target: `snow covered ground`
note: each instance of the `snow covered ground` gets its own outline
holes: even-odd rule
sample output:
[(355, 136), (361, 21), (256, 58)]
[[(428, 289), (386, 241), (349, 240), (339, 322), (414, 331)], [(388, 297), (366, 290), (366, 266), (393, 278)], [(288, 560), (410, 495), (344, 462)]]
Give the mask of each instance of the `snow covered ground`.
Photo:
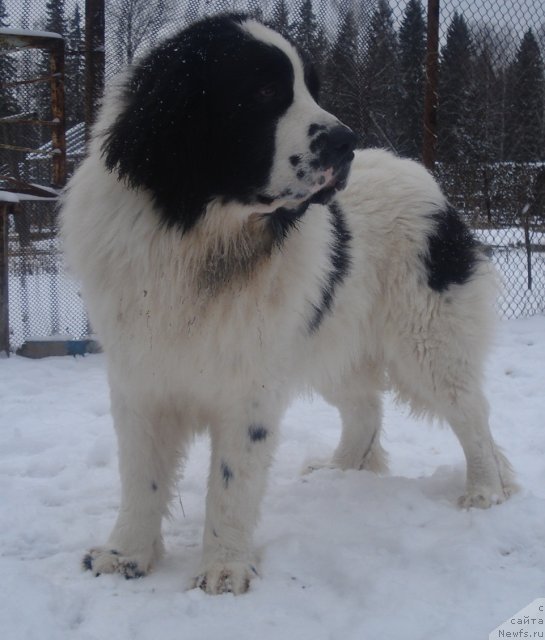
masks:
[(283, 436), (271, 477), (256, 540), (261, 556), (261, 579), (255, 579), (248, 595), (211, 597), (197, 590), (186, 590), (198, 564), (208, 462), (208, 443), (204, 437), (195, 443), (165, 532), (167, 555), (151, 576), (129, 582), (118, 576), (93, 577), (79, 568), (84, 549), (105, 539), (115, 518), (119, 490), (114, 437), (111, 422), (103, 356), (32, 361), (16, 357), (0, 361), (0, 638), (7, 640), (208, 640), (219, 637), (225, 640), (483, 640), (499, 624), (545, 592), (545, 316), (503, 322), (487, 370), (487, 389), (491, 403), (493, 431), (517, 470), (522, 491), (507, 503), (487, 511), (459, 511), (454, 504), (464, 485), (463, 453), (449, 430), (416, 422), (389, 400), (386, 409), (386, 446), (390, 452), (391, 475), (378, 478), (366, 472), (319, 471), (305, 477), (299, 474), (306, 459), (327, 455), (335, 445), (340, 425), (336, 411), (318, 398), (296, 402), (284, 420)]

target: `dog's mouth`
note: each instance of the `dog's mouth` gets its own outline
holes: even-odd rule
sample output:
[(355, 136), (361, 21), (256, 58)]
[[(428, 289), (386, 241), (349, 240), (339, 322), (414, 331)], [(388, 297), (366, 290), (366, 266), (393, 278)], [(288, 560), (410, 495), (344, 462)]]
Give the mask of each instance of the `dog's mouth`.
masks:
[(318, 202), (322, 203), (326, 202), (334, 196), (336, 192), (344, 190), (347, 184), (353, 158), (355, 153), (351, 151), (335, 170), (333, 167), (329, 168), (319, 180), (321, 186), (311, 197), (312, 202)]
[(336, 166), (329, 166), (316, 173), (312, 181), (301, 183), (294, 187), (288, 187), (277, 195), (271, 195), (266, 193), (257, 195), (257, 202), (271, 211), (280, 208), (295, 208), (306, 202), (324, 204), (330, 201), (336, 193), (346, 188), (354, 153), (350, 151)]

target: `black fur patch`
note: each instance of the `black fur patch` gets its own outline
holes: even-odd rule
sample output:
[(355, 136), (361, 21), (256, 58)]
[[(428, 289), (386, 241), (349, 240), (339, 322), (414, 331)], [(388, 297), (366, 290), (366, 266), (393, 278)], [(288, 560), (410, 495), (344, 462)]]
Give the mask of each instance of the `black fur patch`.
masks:
[(427, 274), (427, 285), (436, 292), (444, 292), (452, 285), (462, 285), (470, 279), (480, 258), (479, 244), (474, 237), (468, 227), (454, 208), (450, 206), (444, 211), (436, 212), (431, 216), (435, 224), (433, 232), (428, 238), (428, 251), (423, 258)]
[(138, 579), (146, 576), (145, 571), (142, 571), (137, 563), (133, 561), (130, 562), (126, 562), (121, 565), (122, 572), (121, 572), (124, 576), (126, 580), (134, 579)]
[(351, 257), (350, 253), (352, 237), (351, 233), (346, 223), (343, 212), (336, 201), (329, 204), (329, 210), (333, 233), (330, 258), (331, 268), (328, 274), (326, 282), (322, 289), (321, 302), (312, 305), (313, 312), (307, 328), (310, 334), (315, 333), (319, 328), (326, 313), (331, 311), (337, 289), (342, 283), (350, 271), (351, 263)]
[(93, 559), (91, 554), (86, 554), (83, 559), (82, 562), (82, 568), (85, 570), (93, 571)]
[[(310, 145), (310, 149), (312, 153), (316, 154), (322, 150), (326, 145), (328, 137), (326, 133), (321, 133), (315, 137), (312, 141)], [(324, 163), (320, 162), (320, 166)], [(316, 125), (312, 125), (311, 128), (314, 126)]]
[(326, 129), (326, 127), (322, 125), (315, 124), (311, 124), (308, 130), (308, 137), (312, 137), (317, 133)]
[[(218, 196), (225, 202), (235, 200), (247, 204), (254, 203), (268, 182), (274, 155), (276, 123), (293, 101), (294, 70), (288, 57), (279, 49), (256, 39), (240, 28), (245, 15), (214, 16), (196, 23), (164, 42), (137, 65), (123, 92), (124, 108), (105, 136), (102, 147), (106, 165), (131, 187), (148, 189), (153, 197), (163, 221), (186, 231), (196, 223), (210, 200)], [(270, 95), (263, 92), (263, 87), (274, 86), (275, 91)]]
[(248, 436), (252, 442), (264, 441), (268, 436), (268, 431), (265, 427), (260, 424), (252, 424), (248, 429)]
[(274, 241), (277, 246), (281, 246), (284, 241), (292, 230), (297, 228), (298, 222), (306, 212), (311, 202), (307, 200), (295, 209), (280, 208), (270, 214), (266, 214), (269, 228), (272, 233)]

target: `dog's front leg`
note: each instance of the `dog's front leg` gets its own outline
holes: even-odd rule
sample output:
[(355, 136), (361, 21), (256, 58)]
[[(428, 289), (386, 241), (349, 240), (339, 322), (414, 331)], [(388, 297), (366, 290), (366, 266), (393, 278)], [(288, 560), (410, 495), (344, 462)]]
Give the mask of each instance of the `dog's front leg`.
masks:
[(260, 504), (265, 489), (267, 474), (275, 448), (279, 417), (277, 408), (273, 411), (264, 411), (255, 399), (248, 404), (250, 410), (242, 411), (239, 415), (223, 416), (211, 429), (212, 455), (207, 498), (202, 565), (194, 584), (211, 594), (227, 592), (239, 594), (248, 590), (251, 579), (257, 575), (256, 563), (252, 545), (253, 532), (258, 521)]

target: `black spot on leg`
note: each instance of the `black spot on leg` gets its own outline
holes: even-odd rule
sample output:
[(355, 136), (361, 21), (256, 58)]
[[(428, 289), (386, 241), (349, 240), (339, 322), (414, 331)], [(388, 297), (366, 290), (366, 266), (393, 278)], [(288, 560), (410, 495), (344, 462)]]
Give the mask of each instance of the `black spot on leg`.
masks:
[(268, 431), (263, 425), (259, 424), (251, 424), (248, 429), (248, 436), (252, 442), (264, 441), (268, 436)]
[(127, 581), (128, 580), (133, 579), (137, 579), (145, 577), (145, 572), (142, 571), (137, 563), (133, 561), (123, 564), (122, 569), (122, 573)]
[(82, 562), (82, 568), (85, 570), (92, 571), (93, 569), (93, 559), (91, 555), (92, 554), (86, 554), (83, 559)]
[(297, 171), (296, 175), (298, 179), (302, 179), (305, 177), (306, 173), (304, 170), (301, 169)]
[(301, 161), (301, 156), (299, 155), (293, 155), (291, 156), (290, 156), (289, 160), (292, 166), (294, 167), (298, 166)]
[(151, 486), (151, 488), (153, 492), (157, 492), (158, 488), (158, 486), (156, 482), (154, 481), (152, 481)]
[(221, 470), (225, 489), (226, 488), (228, 488), (230, 481), (233, 479), (234, 475), (231, 469), (224, 460), (221, 464)]

